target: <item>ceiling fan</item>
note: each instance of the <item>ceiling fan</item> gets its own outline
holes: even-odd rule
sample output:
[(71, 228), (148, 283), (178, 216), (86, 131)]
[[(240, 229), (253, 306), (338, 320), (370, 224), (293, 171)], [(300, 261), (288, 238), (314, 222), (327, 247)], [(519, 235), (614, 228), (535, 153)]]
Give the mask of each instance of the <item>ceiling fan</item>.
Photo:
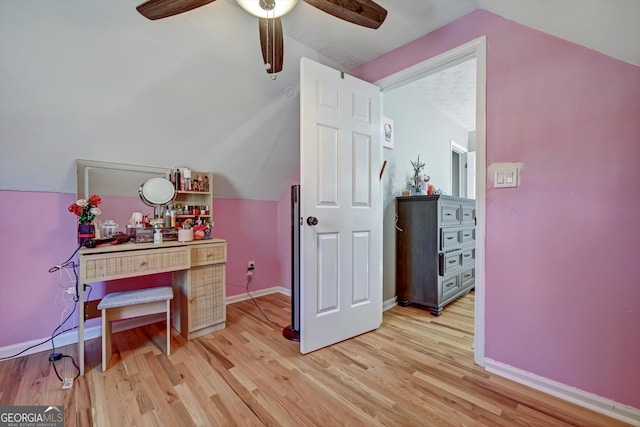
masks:
[[(283, 62), (283, 37), (280, 17), (290, 12), (299, 0), (236, 0), (243, 9), (259, 18), (259, 31), (262, 54), (265, 66), (265, 70), (275, 78), (275, 74), (282, 70)], [(361, 26), (376, 29), (383, 23), (388, 12), (372, 0), (302, 0), (305, 2), (333, 16)], [(164, 18), (186, 12), (213, 2), (216, 0), (149, 0), (137, 7), (138, 11), (147, 18), (153, 20)]]

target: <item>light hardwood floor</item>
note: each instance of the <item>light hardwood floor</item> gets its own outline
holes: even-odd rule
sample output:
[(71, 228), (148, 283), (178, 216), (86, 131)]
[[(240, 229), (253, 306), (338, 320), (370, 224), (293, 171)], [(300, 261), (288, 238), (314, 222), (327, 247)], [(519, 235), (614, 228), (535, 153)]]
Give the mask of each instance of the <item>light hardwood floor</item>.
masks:
[[(280, 327), (290, 322), (289, 298), (278, 293), (259, 298), (258, 304), (274, 323), (267, 322), (250, 299), (227, 306), (227, 329), (187, 342), (173, 331), (171, 356), (167, 357), (151, 340), (162, 342), (163, 322), (115, 334), (113, 343), (117, 358), (106, 373), (100, 371), (100, 339), (87, 341), (87, 374), (75, 381), (72, 390), (62, 390), (45, 352), (0, 362), (0, 405), (64, 405), (66, 426), (339, 426), (563, 426), (568, 425), (612, 427), (625, 424), (488, 373), (473, 363), (472, 349), (473, 319), (473, 293), (446, 307), (440, 318), (430, 315), (428, 311), (413, 307), (396, 307), (384, 313), (383, 325), (378, 330), (304, 356), (299, 353), (298, 344), (283, 339)], [(76, 356), (75, 346), (68, 346), (60, 351)]]

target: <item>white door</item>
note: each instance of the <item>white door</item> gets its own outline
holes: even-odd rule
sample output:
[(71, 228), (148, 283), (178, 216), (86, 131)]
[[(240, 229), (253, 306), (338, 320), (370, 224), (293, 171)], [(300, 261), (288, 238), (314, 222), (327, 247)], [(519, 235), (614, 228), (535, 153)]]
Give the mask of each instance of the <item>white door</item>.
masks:
[(301, 273), (300, 296), (301, 300), (300, 351), (306, 353), (378, 328), (382, 321), (382, 201), (379, 178), (382, 150), (380, 141), (381, 101), (378, 87), (307, 59), (301, 59), (301, 201)]

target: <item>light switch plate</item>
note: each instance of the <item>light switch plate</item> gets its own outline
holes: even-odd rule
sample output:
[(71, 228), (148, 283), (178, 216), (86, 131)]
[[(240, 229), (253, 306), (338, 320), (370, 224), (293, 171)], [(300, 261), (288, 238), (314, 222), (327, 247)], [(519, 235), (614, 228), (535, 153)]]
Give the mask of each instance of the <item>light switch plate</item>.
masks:
[(494, 188), (518, 187), (518, 167), (506, 167), (508, 168), (498, 169), (494, 170)]

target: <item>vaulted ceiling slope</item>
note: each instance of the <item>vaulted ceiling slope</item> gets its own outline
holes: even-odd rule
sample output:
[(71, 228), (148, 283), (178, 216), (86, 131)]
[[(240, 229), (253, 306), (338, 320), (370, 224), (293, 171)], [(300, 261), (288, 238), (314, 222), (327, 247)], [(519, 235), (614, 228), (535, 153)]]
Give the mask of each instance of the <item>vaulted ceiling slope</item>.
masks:
[(56, 0), (0, 1), (0, 188), (14, 190), (75, 192), (75, 158), (167, 166), (183, 166), (215, 171), (215, 197), (278, 200), (299, 165), (299, 59), (304, 56), (346, 72), (479, 8), (556, 35), (633, 64), (640, 65), (640, 0), (455, 0), (376, 0), (390, 12), (385, 23), (376, 31), (341, 21), (300, 1), (292, 13), (284, 17), (285, 54), (283, 71), (274, 81), (263, 71), (256, 18), (247, 14), (232, 0), (219, 0), (198, 9), (158, 21), (148, 21), (134, 10), (144, 0), (94, 1)]

